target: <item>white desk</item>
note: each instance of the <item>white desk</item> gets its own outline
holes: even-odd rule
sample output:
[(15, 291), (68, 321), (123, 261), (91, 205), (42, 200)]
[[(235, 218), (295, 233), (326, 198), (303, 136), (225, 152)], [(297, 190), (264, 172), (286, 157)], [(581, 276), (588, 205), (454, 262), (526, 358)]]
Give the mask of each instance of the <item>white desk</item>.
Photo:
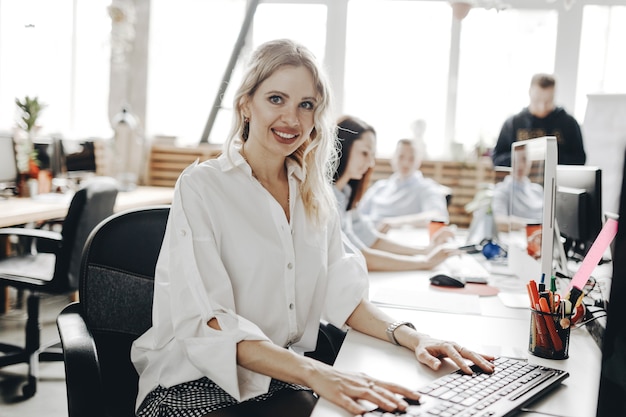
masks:
[[(44, 221), (59, 218), (63, 218), (67, 215), (72, 195), (60, 195), (50, 199), (42, 198), (11, 198), (4, 200), (0, 200), (0, 227), (7, 227), (34, 222)], [(129, 209), (154, 205), (171, 204), (174, 194), (174, 187), (138, 186), (135, 190), (124, 192), (119, 192), (117, 196), (114, 211), (118, 212)], [(0, 314), (5, 313), (9, 310), (9, 301), (8, 288), (0, 286)]]
[[(0, 227), (7, 227), (16, 225), (65, 217), (71, 200), (71, 195), (66, 198), (60, 198), (50, 199), (12, 198), (5, 200), (0, 200)], [(115, 210), (116, 212), (128, 209), (151, 205), (166, 204), (171, 203), (174, 193), (174, 188), (165, 187), (140, 186), (133, 190), (126, 192), (119, 192), (116, 201)]]
[[(562, 385), (545, 397), (532, 404), (529, 408), (561, 416), (574, 417), (587, 417), (595, 415), (600, 369), (600, 351), (595, 342), (584, 328), (572, 331), (569, 350), (569, 358), (565, 360), (547, 360), (527, 354), (529, 326), (529, 320), (452, 314), (422, 311), (384, 308), (393, 317), (412, 321), (418, 329), (435, 337), (456, 341), (470, 348), (496, 355), (501, 348), (504, 355), (516, 350), (531, 362), (569, 371), (570, 375)], [(349, 331), (334, 366), (341, 370), (364, 372), (377, 378), (396, 382), (411, 388), (417, 388), (455, 369), (453, 365), (447, 364), (436, 372), (417, 362), (413, 354), (408, 350), (354, 331)], [(320, 399), (311, 417), (347, 417), (352, 415), (324, 399)]]
[[(569, 358), (565, 360), (546, 360), (528, 354), (528, 343), (530, 314), (528, 310), (505, 307), (497, 296), (479, 298), (480, 310), (479, 314), (454, 314), (450, 312), (431, 311), (394, 307), (382, 307), (392, 317), (413, 322), (420, 331), (441, 339), (453, 340), (474, 350), (494, 355), (524, 357), (530, 362), (568, 371), (571, 375), (555, 390), (529, 407), (532, 409), (567, 417), (587, 417), (595, 415), (600, 371), (601, 350), (585, 328), (573, 329), (570, 337)], [(349, 331), (334, 366), (341, 370), (366, 373), (378, 378), (400, 383), (410, 388), (417, 388), (455, 369), (449, 362), (436, 372), (419, 363), (409, 350), (365, 335), (355, 331)], [(415, 271), (411, 272), (370, 272), (370, 298), (374, 298), (378, 290), (390, 288), (402, 292), (416, 291), (437, 294), (427, 279), (435, 271)], [(515, 277), (507, 276), (493, 276), (489, 283), (509, 292), (526, 294), (525, 282)], [(311, 417), (346, 417), (350, 414), (321, 398)], [(395, 231), (394, 236), (406, 242), (425, 245), (424, 236), (411, 231)]]

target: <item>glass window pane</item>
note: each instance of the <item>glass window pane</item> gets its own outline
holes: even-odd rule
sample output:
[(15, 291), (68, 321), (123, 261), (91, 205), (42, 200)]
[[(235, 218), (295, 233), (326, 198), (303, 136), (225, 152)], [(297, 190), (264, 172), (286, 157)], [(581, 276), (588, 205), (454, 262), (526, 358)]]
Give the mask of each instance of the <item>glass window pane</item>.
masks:
[[(182, 0), (175, 2), (167, 0), (152, 0), (151, 16), (150, 55), (146, 130), (149, 135), (160, 134), (178, 136), (181, 144), (195, 144), (200, 140), (210, 113), (213, 102), (240, 30), (246, 10), (246, 1), (219, 0), (210, 2), (203, 0)], [(325, 48), (326, 5), (262, 4), (257, 7), (252, 28), (252, 45), (246, 45), (231, 76), (230, 85), (237, 86), (241, 77), (242, 66), (251, 50), (268, 39), (288, 37), (304, 43), (322, 60)], [(227, 88), (222, 101), (222, 109), (219, 113), (208, 140), (213, 143), (222, 143), (226, 138), (231, 122), (231, 109), (235, 88)], [(307, 20), (307, 30), (302, 29), (302, 20)]]
[(179, 137), (181, 143), (195, 144), (200, 140), (213, 103), (245, 15), (246, 0), (207, 0), (152, 0), (149, 49), (149, 68), (147, 92), (146, 123), (146, 131), (148, 135), (171, 135)]
[(558, 15), (556, 11), (540, 10), (513, 10), (497, 11), (474, 8), (462, 22), (460, 62), (455, 132), (455, 141), (463, 144), (467, 152), (482, 141), (484, 146), (491, 147), (495, 144), (503, 123), (507, 117), (518, 112), (529, 103), (528, 90), (531, 78), (534, 73), (543, 72), (552, 73), (554, 69)]
[[(17, 113), (15, 98), (22, 98), (27, 95), (36, 96), (47, 105), (38, 123), (41, 127), (41, 134), (61, 134), (66, 137), (109, 135), (110, 127), (107, 119), (108, 97), (110, 20), (106, 9), (111, 0), (93, 0), (89, 2), (78, 2), (76, 11), (72, 0), (60, 0), (52, 2), (45, 0), (10, 0), (1, 2), (0, 20), (0, 130), (10, 130), (16, 125)], [(73, 38), (73, 14), (76, 13), (76, 34)]]
[(416, 1), (349, 1), (348, 10), (344, 103), (344, 112), (361, 118), (374, 126), (378, 133), (377, 156), (389, 156), (393, 151), (396, 141), (404, 137), (412, 137), (411, 124), (417, 119), (423, 119), (426, 123), (425, 141), (428, 155), (433, 156), (443, 152), (443, 139), (450, 43), (451, 11), (448, 2)]
[(109, 102), (110, 54), (111, 21), (106, 8), (111, 4), (111, 0), (91, 0), (87, 2), (77, 2), (76, 19), (76, 62), (74, 82), (74, 102), (70, 112), (71, 117), (68, 135), (78, 138), (97, 137), (111, 137), (113, 133), (108, 116)]
[(9, 130), (16, 126), (17, 114), (15, 98), (22, 98), (27, 95), (38, 96), (40, 101), (47, 104), (37, 123), (42, 127), (41, 133), (60, 131), (69, 124), (70, 89), (71, 79), (72, 16), (72, 0), (62, 0), (51, 2), (44, 0), (3, 1), (0, 13), (0, 87), (1, 96), (0, 103), (0, 127)]
[(626, 39), (626, 6), (585, 6), (583, 10), (583, 22), (581, 36), (580, 56), (577, 89), (576, 108), (576, 117), (580, 120), (584, 119), (587, 102), (586, 94), (601, 93), (626, 93), (626, 56), (624, 52), (624, 39)]
[[(320, 62), (324, 62), (324, 56), (326, 41), (327, 6), (319, 4), (275, 4), (267, 3), (258, 5), (255, 15), (253, 30), (253, 47), (255, 48), (264, 42), (274, 39), (289, 38), (301, 43), (311, 50)], [(303, 27), (303, 22), (306, 22), (306, 28)]]

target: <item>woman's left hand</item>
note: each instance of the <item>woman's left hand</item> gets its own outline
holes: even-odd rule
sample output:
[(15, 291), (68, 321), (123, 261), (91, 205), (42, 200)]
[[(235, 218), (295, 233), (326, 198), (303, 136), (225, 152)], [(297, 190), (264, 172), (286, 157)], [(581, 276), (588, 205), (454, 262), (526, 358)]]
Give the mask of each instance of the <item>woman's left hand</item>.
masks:
[(466, 374), (473, 373), (466, 361), (467, 358), (487, 373), (492, 373), (495, 367), (493, 363), (494, 357), (489, 355), (480, 354), (472, 351), (453, 342), (438, 340), (426, 335), (421, 335), (420, 341), (415, 350), (415, 355), (419, 361), (434, 370), (438, 370), (441, 365), (441, 358), (448, 357)]

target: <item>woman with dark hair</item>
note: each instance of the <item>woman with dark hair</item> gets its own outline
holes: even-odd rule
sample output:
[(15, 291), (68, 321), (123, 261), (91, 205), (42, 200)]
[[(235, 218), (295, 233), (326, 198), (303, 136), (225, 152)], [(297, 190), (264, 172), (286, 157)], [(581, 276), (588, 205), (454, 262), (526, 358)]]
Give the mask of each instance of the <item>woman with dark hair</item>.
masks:
[(134, 342), (130, 356), (139, 374), (138, 417), (230, 417), (309, 416), (319, 396), (357, 415), (367, 411), (359, 400), (366, 400), (388, 411), (407, 408), (404, 398), (418, 399), (419, 394), (407, 388), (362, 374), (345, 372), (302, 354), (315, 350), (321, 319), (339, 328), (350, 327), (365, 334), (410, 348), (419, 361), (436, 370), (447, 356), (466, 373), (471, 373), (466, 358), (487, 371), (494, 370), (490, 359), (451, 342), (437, 340), (416, 331), (414, 325), (396, 321), (368, 301), (367, 271), (361, 257), (345, 253), (331, 185), (331, 162), (335, 160), (335, 124), (332, 117), (329, 84), (310, 51), (291, 40), (274, 40), (261, 45), (254, 53), (235, 96), (233, 128), (220, 157), (191, 165), (179, 177), (156, 270), (151, 328)]
[(431, 269), (450, 256), (458, 254), (458, 250), (440, 246), (453, 236), (448, 229), (440, 229), (428, 247), (420, 247), (401, 244), (380, 233), (372, 222), (360, 214), (356, 208), (368, 185), (375, 162), (375, 155), (376, 132), (372, 126), (354, 116), (344, 116), (338, 122), (338, 146), (340, 150), (340, 161), (333, 176), (334, 184), (333, 188), (341, 216), (342, 229), (352, 244), (358, 248), (365, 258), (369, 270), (416, 270)]

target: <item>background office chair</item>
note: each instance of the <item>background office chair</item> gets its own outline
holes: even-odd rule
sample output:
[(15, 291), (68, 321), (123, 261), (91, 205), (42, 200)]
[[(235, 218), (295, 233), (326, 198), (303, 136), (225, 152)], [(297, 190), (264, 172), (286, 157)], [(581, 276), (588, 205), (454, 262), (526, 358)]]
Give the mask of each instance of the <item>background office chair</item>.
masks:
[(137, 394), (138, 376), (130, 360), (130, 348), (133, 341), (151, 326), (154, 276), (156, 264), (164, 235), (170, 206), (155, 206), (146, 208), (130, 210), (110, 217), (101, 223), (93, 232), (86, 243), (83, 255), (79, 287), (79, 302), (67, 305), (57, 318), (57, 325), (62, 342), (65, 365), (69, 417), (134, 417), (134, 407)]
[(69, 294), (78, 290), (78, 277), (83, 246), (91, 230), (102, 220), (112, 214), (118, 190), (114, 179), (101, 177), (90, 181), (73, 196), (67, 215), (62, 224), (61, 233), (46, 230), (22, 228), (8, 228), (0, 229), (0, 237), (19, 237), (17, 248), (26, 248), (25, 253), (19, 253), (0, 260), (0, 286), (9, 286), (28, 292), (27, 311), (27, 320), (25, 330), (25, 347), (0, 343), (0, 367), (21, 363), (29, 363), (28, 383), (22, 388), (25, 399), (35, 394), (39, 360), (63, 360), (60, 349), (51, 349), (52, 345), (40, 346), (39, 299), (41, 293), (52, 294)]

